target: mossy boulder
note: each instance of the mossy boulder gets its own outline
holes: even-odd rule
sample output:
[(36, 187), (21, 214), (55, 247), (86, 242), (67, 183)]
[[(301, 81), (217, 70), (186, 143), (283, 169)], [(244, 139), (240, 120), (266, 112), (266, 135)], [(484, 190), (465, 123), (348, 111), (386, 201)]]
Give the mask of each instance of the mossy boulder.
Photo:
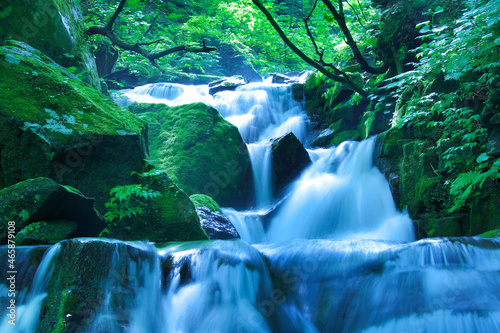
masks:
[(460, 237), (468, 235), (466, 224), (467, 217), (463, 215), (451, 215), (453, 216), (448, 216), (436, 218), (425, 218), (421, 220), (414, 221), (416, 228), (417, 239), (420, 239), (430, 237)]
[(291, 132), (283, 136), (272, 140), (272, 144), (271, 149), (273, 193), (280, 193), (286, 185), (300, 174), (311, 162), (309, 155), (301, 143), (294, 134)]
[(68, 186), (63, 186), (47, 178), (37, 178), (24, 181), (4, 189), (0, 191), (0, 243), (6, 244), (8, 229), (8, 222), (12, 220), (15, 224), (15, 230), (26, 243), (50, 244), (66, 238), (89, 236), (97, 236), (105, 226), (104, 222), (94, 208), (94, 200), (86, 197), (76, 190)]
[(131, 171), (140, 171), (143, 167), (146, 154), (147, 124), (136, 116), (120, 108), (110, 99), (106, 97), (62, 68), (42, 53), (19, 41), (15, 46), (0, 46), (0, 70), (2, 77), (0, 88), (3, 94), (0, 104), (0, 187), (5, 187), (30, 178), (47, 177), (65, 185), (73, 186), (87, 195), (96, 198), (97, 209), (102, 209), (109, 196), (109, 190), (117, 185), (129, 184), (133, 181)]
[[(48, 282), (46, 290), (47, 296), (44, 300), (42, 305), (40, 322), (36, 332), (119, 332), (118, 327), (128, 326), (133, 317), (129, 315), (134, 309), (141, 296), (140, 291), (159, 283), (159, 276), (153, 273), (159, 271), (159, 262), (155, 248), (151, 245), (139, 243), (135, 244), (103, 239), (81, 238), (61, 242), (52, 249), (54, 270)], [(107, 311), (105, 316), (99, 316), (104, 307)]]
[[(346, 140), (359, 140), (387, 129), (387, 125), (383, 128), (379, 128), (383, 121), (381, 115), (376, 111), (367, 112), (367, 107), (371, 104), (368, 99), (359, 99), (359, 95), (355, 94), (353, 90), (337, 82), (330, 81), (322, 74), (315, 72), (309, 76), (304, 88), (305, 104), (306, 111), (311, 119), (314, 121), (319, 129), (324, 129), (328, 128), (335, 132), (329, 142), (322, 142), (321, 146), (337, 145)], [(347, 74), (352, 82), (361, 87), (364, 85), (364, 78), (360, 73), (354, 72), (348, 72)]]
[(500, 201), (499, 186), (491, 180), (487, 180), (483, 185), (483, 186), (480, 190), (480, 195), (473, 199), (471, 204), (470, 217), (469, 232), (471, 236), (481, 234), (489, 230), (500, 228)]
[(100, 83), (94, 58), (89, 46), (80, 2), (75, 0), (4, 0), (0, 6), (0, 25), (2, 29), (0, 33), (0, 43), (8, 39), (18, 40), (27, 43), (45, 54), (63, 67), (74, 67), (79, 75), (96, 89), (100, 90)]
[(148, 199), (143, 214), (137, 215), (130, 218), (125, 218), (115, 226), (108, 226), (109, 233), (105, 236), (123, 240), (148, 240), (154, 242), (183, 241), (206, 240), (208, 237), (202, 228), (194, 205), (187, 195), (169, 178), (165, 172), (161, 172), (157, 177), (147, 180), (143, 180), (143, 184), (152, 190), (157, 191), (161, 194), (154, 198)]
[(251, 167), (248, 150), (237, 128), (222, 118), (218, 111), (213, 108), (201, 103), (197, 103), (173, 107), (162, 104), (142, 104), (134, 103), (127, 108), (150, 124), (149, 130), (150, 158), (157, 168), (166, 170), (168, 174), (177, 185), (189, 195), (196, 194), (205, 194), (210, 196), (220, 204), (224, 206), (240, 206), (247, 202), (250, 188)]

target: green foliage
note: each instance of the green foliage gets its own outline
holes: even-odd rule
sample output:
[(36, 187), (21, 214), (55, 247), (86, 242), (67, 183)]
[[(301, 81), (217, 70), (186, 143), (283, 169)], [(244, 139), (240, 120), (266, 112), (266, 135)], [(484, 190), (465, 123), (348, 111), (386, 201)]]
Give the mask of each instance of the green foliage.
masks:
[[(101, 232), (101, 236), (106, 233), (110, 233), (108, 228), (119, 226), (128, 218), (132, 218), (132, 216), (143, 215), (148, 207), (148, 203), (150, 200), (160, 196), (160, 192), (150, 189), (148, 185), (132, 184), (131, 185), (117, 186), (110, 190), (111, 197), (105, 205), (107, 211), (104, 216), (108, 224), (108, 226)], [(133, 172), (142, 179), (149, 180), (158, 178), (162, 171), (154, 170), (140, 174)], [(130, 228), (124, 225), (122, 226), (125, 229)]]
[(465, 9), (461, 17), (454, 23), (439, 26), (435, 24), (434, 15), (442, 13), (442, 7), (437, 7), (426, 14), (431, 19), (416, 26), (420, 29), (422, 45), (412, 51), (419, 62), (413, 63), (414, 69), (387, 80), (385, 88), (392, 92), (391, 97), (398, 100), (392, 126), (411, 128), (416, 137), (432, 139), (441, 155), (441, 162), (438, 172), (448, 175), (450, 179), (455, 179), (450, 189), (454, 202), (450, 212), (456, 211), (467, 204), (468, 200), (476, 194), (487, 178), (498, 178), (498, 162), (487, 164), (486, 151), (487, 129), (481, 118), (481, 112), (486, 105), (487, 97), (500, 79), (500, 23), (499, 0), (479, 1), (464, 1)]
[[(136, 1), (128, 0), (122, 13), (115, 24), (115, 33), (128, 42), (145, 43), (162, 40), (149, 46), (150, 51), (157, 51), (183, 44), (200, 43), (203, 39), (210, 45), (220, 46), (220, 53), (200, 54), (187, 53), (171, 55), (161, 59), (159, 63), (165, 71), (171, 73), (181, 70), (190, 73), (208, 73), (218, 75), (217, 71), (222, 60), (221, 55), (229, 52), (223, 48), (230, 44), (234, 49), (234, 53), (228, 56), (235, 58), (243, 56), (256, 70), (263, 73), (310, 69), (307, 65), (286, 46), (269, 24), (263, 14), (248, 0), (225, 2), (210, 0), (201, 2), (193, 0), (179, 1), (152, 0), (148, 1)], [(310, 19), (310, 27), (319, 48), (326, 50), (324, 60), (344, 68), (352, 56), (351, 52), (329, 12), (322, 2), (318, 2), (317, 7)], [(313, 1), (287, 1), (269, 0), (263, 2), (289, 36), (298, 47), (314, 57), (315, 51), (305, 30), (303, 21), (312, 9)], [(377, 21), (381, 12), (373, 8), (369, 0), (359, 0), (355, 2), (344, 2), (344, 12), (354, 39), (358, 41), (362, 53), (375, 43), (373, 22)], [(118, 6), (119, 0), (95, 0), (89, 3), (85, 19), (87, 27), (105, 24)], [(119, 60), (119, 66), (129, 67), (135, 73), (152, 77), (158, 76), (158, 71), (141, 56), (128, 52), (123, 52)], [(93, 37), (97, 43), (101, 37)]]
[(469, 199), (475, 194), (474, 191), (477, 187), (481, 188), (485, 181), (490, 178), (495, 180), (500, 178), (500, 158), (490, 164), (486, 162), (491, 158), (486, 153), (482, 153), (476, 160), (479, 165), (473, 170), (459, 174), (458, 176), (451, 185), (450, 192), (454, 197), (454, 202), (452, 207), (450, 208), (450, 212), (456, 211), (465, 206)]

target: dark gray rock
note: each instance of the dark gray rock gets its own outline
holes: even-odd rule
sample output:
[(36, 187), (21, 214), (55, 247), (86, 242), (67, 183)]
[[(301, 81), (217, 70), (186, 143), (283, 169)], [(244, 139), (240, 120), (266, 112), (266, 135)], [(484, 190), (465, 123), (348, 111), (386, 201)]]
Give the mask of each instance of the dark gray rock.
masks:
[(233, 76), (231, 77), (225, 78), (220, 80), (214, 81), (208, 84), (209, 90), (209, 94), (213, 95), (218, 92), (222, 91), (231, 90), (231, 91), (236, 89), (236, 88), (245, 84), (245, 82), (241, 76)]
[(235, 228), (227, 217), (222, 214), (212, 211), (209, 208), (200, 206), (196, 208), (202, 227), (210, 239), (220, 239), (224, 240), (231, 239), (240, 238), (240, 236)]
[(335, 131), (332, 130), (328, 128), (326, 129), (325, 129), (312, 141), (311, 146), (313, 148), (321, 147), (326, 148), (332, 145), (332, 141), (335, 135)]
[(309, 155), (302, 144), (292, 132), (273, 140), (271, 151), (273, 179), (273, 187), (274, 193), (278, 193), (291, 181), (300, 174), (301, 171), (311, 163)]
[(492, 149), (494, 150), (491, 153), (492, 156), (496, 157), (500, 156), (500, 130), (494, 129), (491, 133), (488, 140), (486, 150), (489, 151)]

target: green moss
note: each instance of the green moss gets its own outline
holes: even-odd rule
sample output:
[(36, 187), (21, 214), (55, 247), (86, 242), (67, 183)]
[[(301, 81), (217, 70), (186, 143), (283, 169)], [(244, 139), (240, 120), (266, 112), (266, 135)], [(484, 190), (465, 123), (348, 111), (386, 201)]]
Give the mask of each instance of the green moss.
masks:
[(86, 38), (86, 29), (81, 11), (81, 4), (75, 0), (32, 0), (26, 1), (4, 0), (0, 8), (6, 8), (4, 15), (0, 15), (0, 25), (2, 29), (0, 33), (0, 40), (13, 39), (25, 42), (48, 55), (57, 63), (65, 67), (74, 67), (79, 76), (84, 80), (92, 85), (95, 89), (100, 90), (100, 84), (93, 56)]
[(155, 129), (149, 134), (150, 150), (150, 160), (160, 169), (164, 169), (176, 184), (189, 195), (199, 193), (208, 195), (224, 205), (233, 204), (237, 201), (244, 201), (248, 194), (249, 175), (251, 171), (248, 151), (237, 128), (222, 118), (218, 111), (201, 103), (172, 107), (161, 104), (133, 104), (129, 106), (129, 110), (150, 121)]
[(62, 240), (69, 238), (77, 229), (77, 223), (74, 221), (56, 220), (49, 223), (42, 221), (29, 224), (29, 225), (21, 230), (16, 236), (16, 244), (19, 245), (48, 244), (54, 244)]
[(189, 197), (195, 206), (196, 207), (206, 207), (210, 209), (211, 211), (216, 212), (222, 213), (220, 207), (214, 199), (206, 195), (200, 194), (194, 194)]
[[(29, 178), (48, 177), (60, 183), (77, 188), (86, 195), (96, 198), (98, 209), (102, 209), (111, 188), (117, 185), (129, 184), (132, 180), (129, 174), (133, 171), (141, 171), (144, 163), (146, 138), (144, 136), (147, 123), (129, 112), (120, 108), (110, 99), (104, 96), (87, 84), (79, 80), (38, 51), (23, 43), (17, 43), (18, 46), (8, 46), (0, 47), (0, 70), (3, 74), (0, 87), (4, 94), (0, 102), (0, 149), (3, 156), (0, 169), (0, 187), (8, 186)], [(18, 65), (5, 59), (9, 56), (19, 60)]]
[(441, 176), (423, 175), (419, 180), (416, 185), (416, 195), (415, 200), (417, 201), (425, 207), (426, 212), (432, 212), (437, 213), (441, 211), (446, 209), (446, 205), (449, 204), (450, 199), (449, 196), (449, 182), (446, 182)]
[[(0, 88), (3, 92), (3, 97), (0, 101), (0, 114), (9, 118), (14, 118), (23, 122), (25, 127), (48, 141), (70, 142), (80, 135), (114, 135), (124, 132), (141, 133), (144, 124), (141, 120), (116, 106), (113, 101), (98, 92), (87, 84), (77, 79), (71, 74), (50, 61), (45, 55), (18, 42), (18, 46), (6, 46), (0, 47), (0, 70), (3, 74), (0, 83)], [(19, 60), (19, 64), (13, 64), (5, 59), (9, 55)]]
[(472, 236), (484, 233), (486, 231), (500, 228), (500, 208), (498, 204), (500, 197), (498, 190), (492, 181), (487, 181), (480, 190), (476, 198), (474, 198), (471, 204), (470, 217), (470, 235)]
[(500, 229), (494, 229), (496, 230), (491, 230), (484, 233), (480, 235), (479, 236), (479, 237), (488, 238), (493, 238), (500, 237)]
[[(104, 236), (124, 240), (148, 240), (154, 242), (204, 240), (209, 238), (201, 227), (200, 222), (193, 203), (185, 193), (169, 178), (165, 172), (160, 172), (154, 177), (147, 177), (142, 179), (142, 186), (153, 191), (157, 191), (159, 195), (146, 200), (142, 200), (140, 206), (144, 212), (131, 217), (123, 217), (114, 224), (108, 225), (108, 233)], [(130, 205), (137, 205), (137, 201), (135, 204), (130, 200)]]
[(360, 140), (361, 138), (360, 134), (355, 130), (347, 130), (339, 133), (335, 135), (332, 141), (333, 145), (337, 146), (341, 143), (348, 140), (354, 140), (352, 141)]
[[(60, 242), (60, 253), (54, 258), (54, 265), (55, 269), (50, 279), (46, 290), (47, 295), (42, 304), (40, 323), (37, 328), (37, 332), (73, 332), (77, 331), (90, 332), (102, 308), (106, 305), (112, 316), (132, 310), (134, 302), (134, 294), (131, 290), (143, 287), (145, 283), (143, 274), (137, 274), (143, 264), (145, 270), (153, 268), (155, 256), (144, 247), (103, 239), (77, 239)], [(122, 315), (118, 320), (126, 322), (128, 318)], [(109, 303), (106, 303), (106, 292), (110, 292)]]

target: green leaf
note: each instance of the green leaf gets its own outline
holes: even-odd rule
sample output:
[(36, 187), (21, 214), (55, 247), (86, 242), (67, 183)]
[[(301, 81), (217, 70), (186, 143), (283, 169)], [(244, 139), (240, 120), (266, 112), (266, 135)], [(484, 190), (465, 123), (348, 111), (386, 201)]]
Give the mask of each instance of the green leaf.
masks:
[(476, 162), (478, 163), (482, 163), (486, 161), (491, 157), (486, 154), (487, 153), (483, 153), (477, 157)]

